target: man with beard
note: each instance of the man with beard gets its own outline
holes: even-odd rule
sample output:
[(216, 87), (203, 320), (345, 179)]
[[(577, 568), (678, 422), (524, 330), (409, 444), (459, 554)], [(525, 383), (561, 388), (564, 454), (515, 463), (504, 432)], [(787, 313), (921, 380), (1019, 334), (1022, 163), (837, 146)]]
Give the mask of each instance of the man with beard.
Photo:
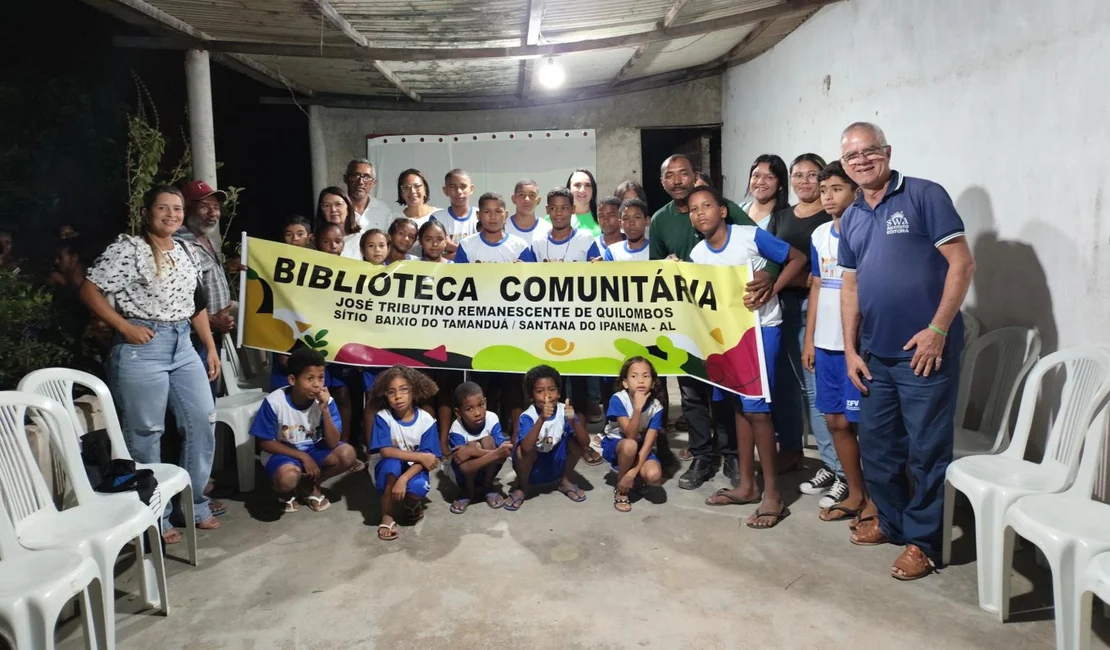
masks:
[[(711, 421), (708, 385), (693, 377), (679, 377), (682, 411), (688, 427), (690, 467), (679, 479), (679, 488), (695, 489), (711, 478), (714, 472), (712, 432), (716, 429), (720, 441), (724, 472), (734, 486), (739, 480), (739, 466), (732, 413), (714, 413)], [(651, 260), (671, 259), (688, 262), (690, 253), (700, 238), (690, 220), (687, 199), (694, 187), (696, 177), (692, 163), (686, 155), (676, 154), (667, 158), (661, 165), (661, 183), (673, 200), (653, 214), (651, 221), (649, 245)], [(748, 284), (745, 301), (754, 308), (763, 305), (771, 296), (773, 280), (781, 268), (769, 262), (765, 270), (754, 273), (752, 282)], [(727, 214), (726, 223), (733, 225), (755, 225), (735, 203), (726, 199)], [(721, 497), (715, 494), (710, 501)]]
[(367, 159), (354, 159), (348, 164), (344, 179), (347, 189), (349, 198), (353, 206), (355, 220), (359, 228), (359, 232), (364, 232), (375, 228), (384, 231), (388, 229), (393, 220), (390, 206), (385, 202), (371, 195), (376, 185), (376, 174), (372, 164)]
[[(208, 233), (219, 225), (222, 205), (227, 196), (224, 191), (212, 189), (204, 180), (192, 180), (181, 190), (185, 199), (185, 221), (174, 237), (190, 244), (201, 271), (200, 287), (206, 301), (217, 350), (222, 350), (222, 335), (231, 331), (236, 323), (225, 267), (238, 269), (239, 259), (226, 260), (222, 252), (210, 240)], [(204, 362), (206, 350), (202, 344), (198, 349)]]

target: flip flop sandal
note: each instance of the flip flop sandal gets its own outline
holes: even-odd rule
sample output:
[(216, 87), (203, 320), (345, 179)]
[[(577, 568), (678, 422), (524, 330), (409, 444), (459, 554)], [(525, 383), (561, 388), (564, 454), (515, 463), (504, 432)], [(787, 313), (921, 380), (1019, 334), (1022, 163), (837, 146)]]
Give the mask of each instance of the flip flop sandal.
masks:
[(327, 497), (321, 494), (322, 495), (308, 495), (307, 498), (309, 508), (315, 512), (321, 512), (329, 508), (331, 504)]
[[(936, 571), (936, 567), (933, 561), (925, 555), (917, 545), (909, 544), (895, 561), (891, 570), (891, 577), (901, 581), (911, 581), (923, 578)], [(901, 570), (903, 574), (898, 574), (896, 570)]]
[(682, 462), (689, 462), (693, 460), (694, 456), (690, 453), (689, 449), (684, 448), (680, 450), (677, 454), (677, 458)]
[(632, 508), (631, 503), (627, 495), (622, 495), (615, 492), (614, 495), (614, 508), (619, 512), (626, 513), (630, 512)]
[(503, 496), (496, 492), (491, 492), (486, 494), (485, 501), (488, 507), (492, 509), (498, 509), (503, 507), (506, 502)]
[[(599, 465), (605, 462), (605, 461), (601, 454), (591, 447), (590, 447), (587, 452), (583, 454), (583, 458), (584, 462), (588, 465), (593, 466)], [(593, 460), (588, 459), (589, 452), (593, 452), (596, 455)]]
[(514, 512), (520, 509), (525, 498), (523, 494), (517, 496), (514, 494), (510, 494), (509, 498), (504, 502), (502, 508), (507, 511)]
[(839, 505), (834, 505), (823, 510), (821, 514), (835, 513), (841, 513), (840, 515), (834, 518), (825, 518), (819, 514), (819, 519), (826, 522), (842, 521), (846, 519), (859, 517), (860, 509), (852, 509)]
[(212, 515), (218, 517), (226, 514), (228, 508), (226, 504), (220, 501), (213, 499), (209, 499), (209, 509)]
[[(709, 506), (718, 507), (732, 505), (748, 505), (758, 503), (762, 500), (762, 495), (754, 500), (740, 500), (727, 492), (731, 491), (727, 488), (720, 488), (710, 497), (705, 500), (705, 504)], [(724, 499), (723, 503), (711, 501), (715, 498)]]
[(170, 528), (162, 532), (162, 538), (165, 544), (170, 545), (179, 543), (182, 541), (183, 537), (182, 533), (175, 528)]
[(351, 468), (346, 471), (350, 474), (361, 472), (365, 470), (367, 466), (365, 462), (360, 460), (356, 460), (356, 462)]
[(282, 503), (284, 513), (288, 513), (297, 512), (300, 508), (295, 495), (288, 497), (287, 500), (279, 498), (279, 503)]
[(418, 504), (411, 506), (405, 506), (405, 511), (414, 524), (422, 520), (425, 514), (423, 505), (418, 503)]
[(397, 522), (393, 522), (387, 525), (385, 524), (380, 524), (377, 528), (377, 534), (379, 539), (383, 541), (391, 541), (396, 540), (399, 536), (397, 529)]
[(761, 530), (767, 530), (776, 527), (783, 520), (791, 514), (789, 509), (784, 506), (782, 510), (776, 513), (765, 513), (757, 511), (755, 514), (756, 519), (764, 517), (773, 517), (774, 521), (770, 525), (764, 526), (760, 526), (753, 523), (747, 523), (746, 525), (750, 528)]
[(561, 485), (558, 489), (558, 491), (564, 494), (569, 499), (576, 503), (580, 503), (586, 500), (586, 496), (582, 490), (575, 484), (572, 484), (571, 488), (565, 490)]
[[(861, 517), (860, 524), (851, 536), (849, 541), (853, 544), (859, 546), (876, 546), (889, 543), (889, 539), (882, 531), (877, 521), (877, 516)], [(862, 532), (868, 537), (857, 537), (864, 526), (862, 525), (869, 521), (876, 521), (875, 525)]]
[(469, 505), (470, 499), (468, 498), (460, 498), (453, 502), (449, 509), (452, 514), (463, 514), (467, 509)]
[(220, 524), (218, 520), (214, 517), (210, 517), (203, 521), (195, 523), (196, 528), (204, 530), (214, 530), (220, 528)]

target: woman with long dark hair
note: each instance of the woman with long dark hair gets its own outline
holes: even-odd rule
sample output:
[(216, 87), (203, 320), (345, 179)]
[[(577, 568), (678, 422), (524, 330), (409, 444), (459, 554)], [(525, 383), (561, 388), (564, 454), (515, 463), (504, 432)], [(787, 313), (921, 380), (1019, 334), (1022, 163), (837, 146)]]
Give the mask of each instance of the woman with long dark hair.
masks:
[(748, 194), (752, 198), (740, 206), (759, 227), (766, 229), (774, 212), (789, 208), (788, 172), (784, 161), (779, 156), (772, 154), (762, 154), (755, 159), (750, 168)]
[[(824, 465), (812, 478), (800, 484), (800, 490), (807, 494), (823, 494), (819, 507), (828, 508), (847, 496), (847, 485), (837, 477), (842, 475), (824, 418), (815, 408), (816, 377), (802, 366), (801, 353), (806, 333), (810, 274), (806, 273), (798, 277), (793, 285), (782, 290), (779, 295), (782, 314), (782, 349), (778, 361), (776, 385), (773, 389), (773, 414), (779, 438), (781, 468), (787, 470), (800, 465), (803, 453), (803, 435), (807, 418), (818, 442)], [(787, 242), (806, 257), (807, 269), (810, 263), (811, 237), (816, 227), (833, 220), (822, 208), (818, 175), (825, 166), (823, 158), (813, 153), (804, 153), (795, 158), (790, 165), (790, 182), (799, 203), (774, 212), (768, 224), (768, 231)]]
[(355, 259), (361, 259), (358, 247), (361, 228), (358, 224), (352, 202), (343, 189), (336, 186), (325, 187), (320, 193), (318, 200), (314, 226), (314, 232), (319, 231), (324, 224), (329, 223), (338, 225), (342, 229), (344, 240), (344, 251), (343, 256)]
[[(138, 236), (121, 235), (90, 267), (79, 294), (90, 311), (116, 331), (109, 358), (109, 383), (117, 404), (127, 445), (132, 457), (140, 463), (159, 463), (167, 403), (185, 432), (182, 456), (183, 466), (191, 478), (196, 528), (214, 529), (219, 527), (204, 493), (210, 474), (214, 451), (214, 402), (209, 383), (219, 375), (220, 363), (199, 284), (199, 262), (187, 245), (173, 237), (184, 221), (184, 199), (179, 189), (163, 184), (144, 194), (142, 234)], [(171, 506), (168, 502), (163, 517), (163, 537), (168, 544), (181, 541), (181, 534), (168, 524)], [(206, 369), (189, 338), (193, 331), (207, 350)], [(111, 306), (102, 292), (114, 294), (117, 308)]]
[(597, 208), (597, 185), (594, 175), (588, 170), (579, 168), (575, 170), (568, 178), (567, 187), (572, 192), (574, 213), (572, 219), (572, 227), (586, 231), (595, 237), (602, 233), (596, 220)]

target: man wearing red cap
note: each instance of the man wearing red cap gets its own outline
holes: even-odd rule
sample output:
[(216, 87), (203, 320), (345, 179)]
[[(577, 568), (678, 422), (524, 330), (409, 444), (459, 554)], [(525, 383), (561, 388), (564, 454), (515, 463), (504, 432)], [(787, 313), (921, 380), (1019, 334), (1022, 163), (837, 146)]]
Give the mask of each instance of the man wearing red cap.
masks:
[(225, 191), (214, 189), (202, 180), (192, 180), (181, 189), (185, 199), (185, 223), (175, 236), (193, 246), (201, 267), (201, 288), (206, 298), (210, 324), (216, 335), (217, 350), (221, 348), (222, 334), (232, 331), (236, 323), (225, 266), (224, 254), (212, 242), (207, 233), (219, 225), (222, 203), (227, 197)]

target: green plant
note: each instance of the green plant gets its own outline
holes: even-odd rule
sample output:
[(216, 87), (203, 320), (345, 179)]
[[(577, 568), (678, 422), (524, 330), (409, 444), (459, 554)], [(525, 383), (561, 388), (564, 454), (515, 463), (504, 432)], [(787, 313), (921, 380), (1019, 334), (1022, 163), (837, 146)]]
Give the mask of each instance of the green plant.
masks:
[(0, 365), (0, 389), (13, 390), (22, 377), (31, 371), (45, 367), (73, 365), (72, 338), (64, 332), (61, 323), (62, 314), (55, 308), (53, 296), (49, 291), (35, 285), (24, 275), (0, 269), (0, 359), (5, 360)]
[[(128, 139), (126, 153), (126, 166), (128, 193), (128, 232), (134, 236), (140, 232), (142, 218), (141, 214), (143, 197), (154, 185), (159, 172), (166, 144), (165, 138), (159, 128), (159, 118), (152, 99), (145, 86), (136, 74), (131, 72), (137, 91), (137, 105), (136, 114), (128, 116)], [(153, 118), (153, 125), (147, 118), (147, 105)]]

